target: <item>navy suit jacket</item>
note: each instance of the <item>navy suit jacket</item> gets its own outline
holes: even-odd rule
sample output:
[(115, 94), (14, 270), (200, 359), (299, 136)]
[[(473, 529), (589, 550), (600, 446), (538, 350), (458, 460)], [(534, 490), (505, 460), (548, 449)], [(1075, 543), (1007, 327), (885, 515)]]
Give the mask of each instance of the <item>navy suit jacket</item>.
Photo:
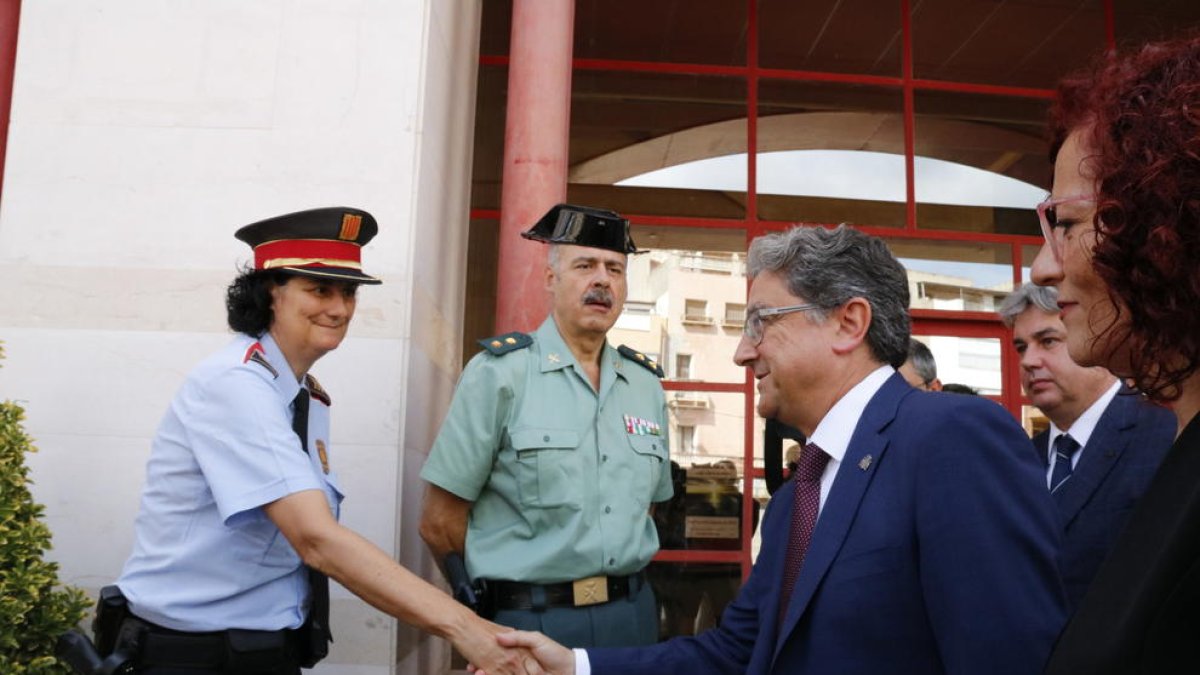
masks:
[[(1147, 402), (1132, 390), (1123, 387), (1121, 391), (1107, 406), (1088, 441), (1070, 478), (1053, 496), (1059, 511), (1059, 522), (1063, 533), (1061, 569), (1070, 607), (1076, 607), (1123, 528), (1136, 502), (1145, 491), (1174, 439), (1177, 421), (1169, 410)], [(1034, 437), (1033, 442), (1043, 463), (1048, 460), (1048, 430)]]
[(1045, 486), (1043, 465), (1035, 459), (1028, 437), (1003, 408), (981, 397), (915, 391), (897, 374), (888, 380), (865, 408), (820, 515), (782, 625), (776, 619), (793, 499), (790, 482), (773, 497), (763, 521), (763, 544), (750, 578), (722, 616), (720, 626), (695, 637), (675, 639), (649, 647), (587, 650), (594, 672), (657, 675), (707, 673), (763, 675), (771, 674), (902, 675), (908, 674), (1015, 675), (1039, 673), (1065, 618), (1065, 598), (1057, 571), (1058, 535), (1054, 505)]
[(1177, 675), (1200, 673), (1200, 543), (1200, 414), (1191, 420), (1168, 453), (1056, 645), (1046, 670), (1047, 675)]

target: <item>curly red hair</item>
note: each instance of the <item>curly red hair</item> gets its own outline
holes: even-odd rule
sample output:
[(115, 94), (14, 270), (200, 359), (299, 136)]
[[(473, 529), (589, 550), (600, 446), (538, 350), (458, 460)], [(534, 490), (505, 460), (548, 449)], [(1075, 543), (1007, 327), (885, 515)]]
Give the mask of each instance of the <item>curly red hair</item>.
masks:
[(1117, 312), (1130, 314), (1122, 334), (1110, 334), (1109, 344), (1116, 346), (1129, 339), (1133, 380), (1151, 399), (1166, 402), (1179, 398), (1181, 384), (1200, 368), (1200, 36), (1146, 45), (1135, 52), (1108, 56), (1086, 71), (1061, 81), (1050, 116), (1052, 162), (1069, 134), (1080, 128), (1095, 157), (1093, 165), (1097, 182), (1096, 244), (1093, 250), (1093, 267), (1107, 286)]

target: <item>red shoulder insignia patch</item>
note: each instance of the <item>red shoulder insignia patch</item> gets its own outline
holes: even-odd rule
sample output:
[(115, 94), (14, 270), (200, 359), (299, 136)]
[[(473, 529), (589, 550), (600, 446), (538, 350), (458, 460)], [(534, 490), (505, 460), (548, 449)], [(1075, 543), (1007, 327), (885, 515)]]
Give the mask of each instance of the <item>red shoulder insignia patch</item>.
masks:
[(260, 365), (272, 374), (272, 378), (278, 378), (278, 371), (270, 364), (265, 355), (265, 350), (260, 342), (255, 341), (247, 350), (244, 356), (243, 363), (252, 361)]
[(310, 392), (312, 398), (315, 398), (327, 406), (331, 406), (331, 399), (327, 392), (323, 389), (317, 380), (310, 374), (306, 374), (305, 379), (306, 385)]

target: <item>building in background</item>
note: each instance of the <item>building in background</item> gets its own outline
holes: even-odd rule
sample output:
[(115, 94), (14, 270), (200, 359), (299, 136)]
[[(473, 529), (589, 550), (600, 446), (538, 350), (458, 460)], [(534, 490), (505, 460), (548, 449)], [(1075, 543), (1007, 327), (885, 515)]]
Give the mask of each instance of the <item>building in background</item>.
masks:
[[(0, 373), (0, 396), (22, 400), (41, 451), (29, 460), (66, 580), (93, 591), (114, 579), (127, 552), (150, 438), (168, 400), (188, 368), (227, 339), (220, 300), (245, 251), (231, 234), (240, 224), (307, 207), (344, 204), (370, 209), (382, 230), (363, 255), (386, 283), (363, 293), (351, 336), (318, 372), (334, 398), (333, 424), (350, 525), (430, 579), (438, 576), (416, 534), (421, 486), (417, 474), (475, 339), (494, 334), (496, 301), (519, 293), (497, 279), (514, 8), (513, 0), (194, 1), (0, 0), (0, 128), (5, 126), (0, 204), (0, 335), (8, 356)], [(676, 535), (658, 558), (664, 575), (694, 580), (668, 589), (670, 634), (709, 625), (752, 561), (753, 494), (761, 496), (761, 421), (754, 413), (754, 384), (730, 360), (744, 312), (746, 246), (755, 235), (793, 225), (848, 224), (884, 237), (910, 271), (915, 334), (931, 346), (943, 380), (974, 386), (1032, 426), (1005, 331), (993, 312), (996, 300), (1024, 279), (1041, 239), (1032, 206), (1050, 178), (1041, 124), (1054, 81), (1103, 49), (1200, 25), (1200, 6), (1181, 0), (1025, 0), (883, 0), (876, 2), (764, 0), (535, 0), (572, 7), (567, 155), (561, 178), (568, 201), (614, 209), (631, 218), (642, 254), (631, 263), (631, 296), (613, 338), (659, 357), (667, 373), (673, 458), (690, 472)], [(333, 654), (316, 673), (439, 673), (450, 667), (444, 643), (416, 635), (335, 588)]]

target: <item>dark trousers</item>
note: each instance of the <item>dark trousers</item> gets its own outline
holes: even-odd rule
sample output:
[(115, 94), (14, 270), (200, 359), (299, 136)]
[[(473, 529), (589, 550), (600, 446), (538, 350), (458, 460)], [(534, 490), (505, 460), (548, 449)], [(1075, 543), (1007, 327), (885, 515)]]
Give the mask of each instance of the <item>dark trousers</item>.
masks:
[(133, 656), (134, 672), (149, 675), (299, 675), (299, 645), (296, 631), (255, 631), (233, 630), (208, 633), (191, 633), (165, 628), (130, 615), (123, 623), (116, 649)]
[(492, 620), (498, 624), (522, 630), (540, 631), (561, 644), (573, 648), (641, 646), (658, 642), (659, 629), (658, 614), (654, 593), (649, 583), (643, 578), (639, 581), (640, 587), (636, 594), (601, 604), (579, 607), (557, 607), (538, 610), (500, 610)]
[(285, 664), (264, 670), (241, 670), (180, 668), (176, 667), (162, 667), (154, 666), (136, 670), (135, 672), (147, 675), (281, 675), (301, 675), (300, 667), (294, 664)]

